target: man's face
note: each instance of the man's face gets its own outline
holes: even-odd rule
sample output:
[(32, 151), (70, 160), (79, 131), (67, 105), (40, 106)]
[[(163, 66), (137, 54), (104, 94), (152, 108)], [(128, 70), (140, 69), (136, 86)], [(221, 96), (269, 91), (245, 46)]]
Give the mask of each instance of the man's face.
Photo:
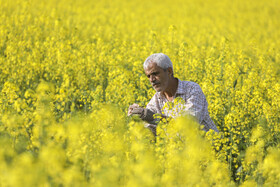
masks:
[(165, 70), (158, 66), (157, 65), (156, 63), (150, 63), (148, 67), (145, 69), (145, 73), (149, 79), (149, 80), (153, 87), (157, 92), (161, 92), (166, 90), (168, 87), (170, 78), (169, 74), (171, 70), (172, 69), (169, 69)]

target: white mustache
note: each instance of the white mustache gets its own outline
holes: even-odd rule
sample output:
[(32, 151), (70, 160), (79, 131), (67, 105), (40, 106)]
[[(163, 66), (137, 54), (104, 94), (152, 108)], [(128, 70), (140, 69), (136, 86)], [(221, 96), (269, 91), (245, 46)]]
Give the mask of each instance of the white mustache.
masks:
[(154, 86), (161, 83), (157, 82), (154, 82), (156, 83), (152, 83), (152, 86)]

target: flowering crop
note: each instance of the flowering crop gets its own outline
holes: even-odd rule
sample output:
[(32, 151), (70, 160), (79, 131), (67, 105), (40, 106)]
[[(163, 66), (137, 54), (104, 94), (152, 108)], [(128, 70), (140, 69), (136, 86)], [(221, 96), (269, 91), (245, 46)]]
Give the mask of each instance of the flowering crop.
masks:
[[(280, 118), (280, 42), (279, 1), (275, 0), (244, 1), (184, 0), (149, 1), (145, 0), (124, 1), (116, 0), (91, 1), (81, 0), (16, 0), (12, 1), (0, 0), (0, 172), (0, 186), (179, 186), (257, 186), (280, 186), (280, 179)], [(139, 119), (126, 116), (128, 105), (136, 103), (144, 107), (155, 92), (151, 86), (143, 71), (143, 63), (146, 57), (155, 52), (162, 52), (168, 55), (173, 63), (174, 73), (179, 79), (197, 82), (205, 93), (209, 106), (209, 112), (220, 133), (202, 131), (197, 123), (186, 116), (174, 119), (162, 119), (158, 126), (156, 138)], [(169, 106), (176, 106), (181, 100), (175, 100), (173, 104), (166, 106), (168, 110), (175, 110)]]

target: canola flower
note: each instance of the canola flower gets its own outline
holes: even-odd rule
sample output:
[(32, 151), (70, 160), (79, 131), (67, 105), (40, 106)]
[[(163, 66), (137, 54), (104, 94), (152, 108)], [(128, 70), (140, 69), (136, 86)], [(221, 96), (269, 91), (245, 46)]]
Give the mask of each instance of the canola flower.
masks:
[[(203, 0), (129, 1), (43, 0), (18, 0), (12, 1), (0, 0), (0, 172), (0, 186), (92, 186), (279, 186), (280, 124), (280, 68), (280, 43), (279, 0), (266, 1), (223, 1)], [(126, 117), (126, 110), (129, 104), (136, 103), (144, 107), (154, 93), (142, 69), (142, 64), (146, 57), (155, 52), (163, 52), (172, 59), (175, 73), (180, 79), (198, 82), (207, 98), (210, 115), (220, 132), (203, 132), (197, 124), (185, 116), (161, 122), (158, 126), (158, 134), (156, 138), (139, 120)], [(176, 110), (176, 101), (168, 107), (168, 111)]]

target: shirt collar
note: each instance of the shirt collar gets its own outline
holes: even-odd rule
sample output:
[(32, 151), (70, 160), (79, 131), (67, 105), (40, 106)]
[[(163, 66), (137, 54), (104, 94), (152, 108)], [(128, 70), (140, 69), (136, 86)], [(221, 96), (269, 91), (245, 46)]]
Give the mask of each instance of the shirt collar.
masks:
[[(176, 78), (178, 81), (178, 85), (177, 89), (175, 93), (175, 98), (176, 96), (176, 95), (183, 94), (184, 94), (183, 83), (180, 79)], [(166, 97), (160, 92), (158, 92), (159, 96), (160, 99), (162, 99)]]
[(178, 87), (176, 91), (175, 96), (178, 94), (184, 94), (184, 87), (183, 89), (184, 85), (183, 87), (183, 80), (182, 82), (179, 78), (178, 81)]

